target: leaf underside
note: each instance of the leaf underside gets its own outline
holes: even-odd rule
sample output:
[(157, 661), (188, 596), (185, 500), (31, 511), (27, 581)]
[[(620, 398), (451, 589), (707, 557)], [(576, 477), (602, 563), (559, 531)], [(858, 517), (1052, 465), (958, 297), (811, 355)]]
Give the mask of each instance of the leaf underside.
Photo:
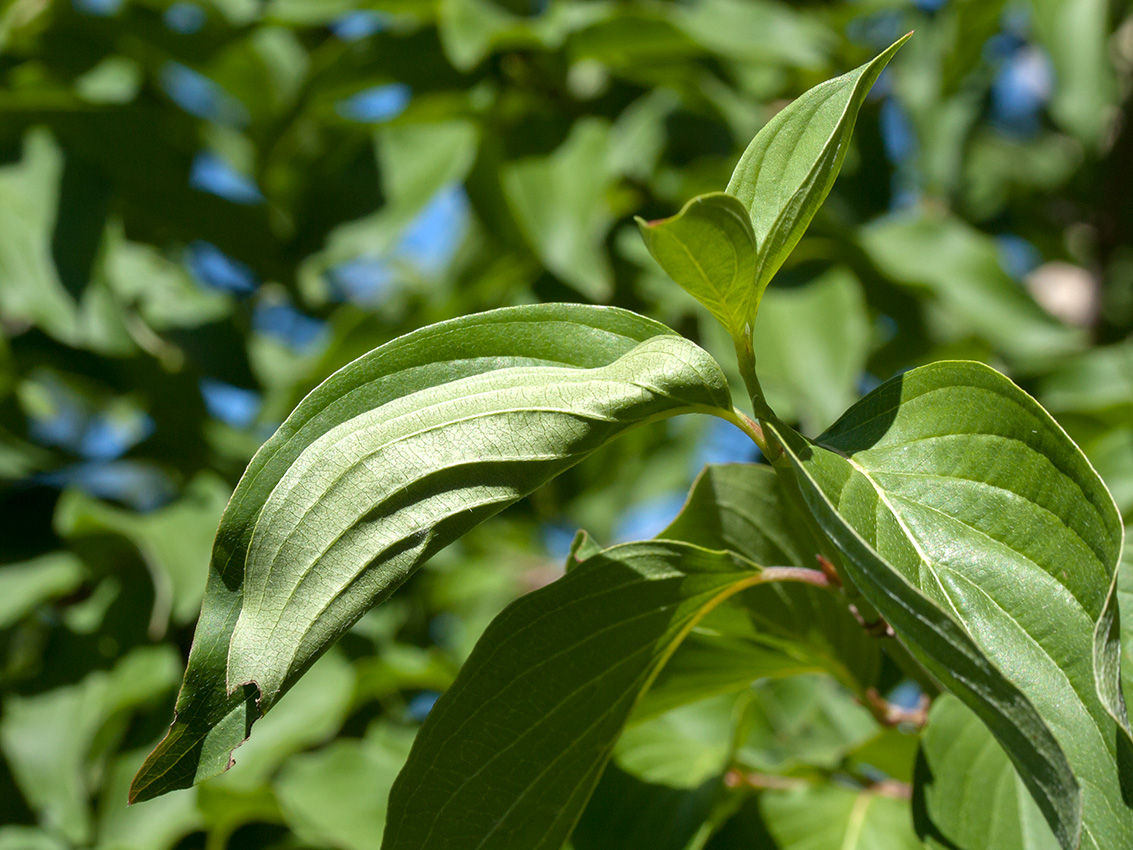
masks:
[(423, 560), (479, 522), (528, 493), (626, 429), (650, 420), (692, 410), (731, 411), (725, 378), (709, 355), (660, 324), (619, 309), (566, 305), (538, 305), (499, 310), (434, 325), (391, 342), (343, 368), (310, 394), (255, 456), (234, 493), (217, 533), (204, 604), (173, 727), (136, 776), (130, 798), (140, 801), (226, 770), (232, 750), (246, 738), (251, 725), (348, 626), (402, 582)]

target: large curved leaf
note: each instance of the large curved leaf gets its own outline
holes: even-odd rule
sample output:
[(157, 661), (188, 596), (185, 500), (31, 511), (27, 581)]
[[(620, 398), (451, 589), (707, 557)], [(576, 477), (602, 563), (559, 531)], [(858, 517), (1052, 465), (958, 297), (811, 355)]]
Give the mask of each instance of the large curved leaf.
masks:
[(559, 580), (514, 602), (489, 626), (452, 687), (438, 701), (418, 735), (408, 761), (392, 790), (383, 850), (513, 850), (558, 850), (567, 838), (597, 782), (633, 706), (681, 640), (703, 615), (732, 593), (773, 577), (743, 558), (670, 540), (625, 544), (591, 556)]
[(1120, 776), (1129, 754), (1129, 736), (1118, 676), (1114, 581), (1123, 533), (1111, 497), (1080, 451), (1037, 403), (996, 371), (977, 363), (939, 363), (906, 373), (878, 388), (813, 443), (768, 422), (768, 431), (784, 444), (778, 463), (798, 485), (803, 501), (842, 554), (846, 573), (928, 668), (975, 710), (1012, 758), (1063, 847), (1077, 847), (1080, 819), (1082, 847), (1133, 846), (1133, 813)]
[(225, 513), (215, 542), (205, 601), (172, 729), (136, 776), (131, 799), (145, 799), (223, 771), (257, 715), (255, 687), (238, 688), (253, 680), (260, 688), (259, 710), (266, 710), (326, 647), (362, 613), (390, 593), (420, 562), (480, 521), (518, 499), (621, 432), (648, 420), (691, 410), (731, 410), (725, 379), (711, 357), (661, 324), (617, 309), (564, 305), (541, 305), (493, 311), (431, 326), (391, 342), (343, 368), (310, 394), (251, 461)]

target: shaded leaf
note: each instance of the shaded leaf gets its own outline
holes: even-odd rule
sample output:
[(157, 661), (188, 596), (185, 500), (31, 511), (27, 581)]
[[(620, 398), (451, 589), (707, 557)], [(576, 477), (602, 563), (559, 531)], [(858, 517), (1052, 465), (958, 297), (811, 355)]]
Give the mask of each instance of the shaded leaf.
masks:
[(43, 603), (76, 590), (81, 584), (87, 572), (78, 557), (68, 552), (58, 550), (28, 561), (0, 566), (0, 630), (8, 629)]
[(387, 344), (342, 369), (310, 394), (252, 460), (231, 500), (217, 533), (206, 596), (173, 728), (138, 775), (134, 799), (144, 799), (222, 771), (257, 715), (250, 687), (228, 695), (227, 683), (258, 682), (264, 711), (327, 646), (369, 608), (387, 596), (423, 560), (484, 519), (528, 493), (622, 431), (644, 421), (696, 409), (731, 411), (724, 378), (706, 353), (659, 324), (621, 310), (564, 305), (541, 305), (488, 312), (431, 326)]
[[(826, 671), (858, 694), (875, 683), (881, 662), (878, 640), (866, 633), (848, 608), (845, 598), (831, 589), (798, 583), (770, 583), (743, 590), (709, 615), (675, 653), (639, 706), (636, 715), (647, 715), (683, 701), (724, 690), (739, 690), (757, 678)], [(688, 500), (677, 519), (658, 537), (683, 541), (709, 549), (733, 551), (756, 563), (814, 568), (821, 548), (801, 515), (791, 504), (775, 473), (766, 465), (730, 464), (706, 467), (695, 483)]]
[(764, 288), (794, 248), (831, 189), (847, 153), (857, 114), (868, 92), (887, 63), (909, 36), (904, 36), (871, 61), (848, 73), (812, 88), (776, 114), (753, 139), (739, 161), (725, 191), (740, 200), (749, 211), (759, 257), (756, 279), (757, 288)]
[(763, 579), (759, 568), (735, 556), (664, 541), (620, 545), (592, 557), (559, 580), (514, 602), (489, 627), (452, 687), (439, 700), (418, 735), (410, 759), (391, 791), (390, 815), (383, 847), (389, 850), (460, 846), (467, 848), (511, 847), (558, 848), (564, 843), (594, 787), (634, 704), (676, 645), (703, 614), (733, 592)]
[(1041, 407), (1000, 374), (978, 363), (943, 362), (917, 369), (889, 381), (853, 408), (814, 444), (767, 424), (786, 449), (777, 462), (799, 487), (803, 502), (841, 553), (847, 575), (931, 672), (979, 714), (1011, 757), (1064, 847), (1077, 847), (1080, 818), (1083, 847), (1119, 846), (1133, 837), (1133, 810), (1111, 803), (1122, 798), (1119, 769), (1129, 738), (1119, 691), (1113, 585), (1115, 564), (1121, 545), (1121, 528), (1109, 494), (1075, 445)]
[(879, 847), (888, 850), (921, 850), (922, 846), (912, 829), (908, 801), (868, 791), (861, 791), (830, 785), (786, 791), (767, 791), (760, 797), (760, 806), (767, 828), (782, 850), (874, 850)]
[(832, 770), (839, 766), (846, 754), (875, 735), (878, 727), (870, 712), (855, 701), (847, 691), (827, 676), (811, 674), (758, 682), (752, 688), (753, 698), (748, 705), (741, 727), (745, 732), (737, 753), (737, 760), (747, 769), (777, 774), (789, 773), (810, 767)]
[(1059, 844), (1008, 757), (979, 718), (954, 697), (945, 695), (935, 700), (924, 732), (915, 775), (914, 808), (917, 831), (928, 847), (944, 850), (1057, 850)]

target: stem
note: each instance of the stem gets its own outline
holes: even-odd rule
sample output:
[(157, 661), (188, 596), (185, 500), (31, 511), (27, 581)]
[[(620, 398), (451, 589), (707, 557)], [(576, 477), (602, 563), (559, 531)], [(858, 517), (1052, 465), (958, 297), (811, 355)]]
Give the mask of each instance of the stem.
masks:
[(757, 376), (755, 367), (756, 363), (752, 342), (750, 328), (746, 327), (742, 337), (733, 337), (736, 354), (740, 372), (751, 401), (754, 414), (759, 419), (766, 419), (773, 418), (773, 412), (767, 404)]
[(763, 581), (790, 581), (804, 583), (820, 587), (832, 587), (829, 577), (820, 570), (796, 567), (768, 567), (763, 569), (761, 575)]
[(725, 414), (720, 417), (733, 424), (753, 440), (765, 457), (770, 457), (768, 444), (761, 425), (740, 411), (733, 408), (731, 411), (713, 411), (716, 415)]

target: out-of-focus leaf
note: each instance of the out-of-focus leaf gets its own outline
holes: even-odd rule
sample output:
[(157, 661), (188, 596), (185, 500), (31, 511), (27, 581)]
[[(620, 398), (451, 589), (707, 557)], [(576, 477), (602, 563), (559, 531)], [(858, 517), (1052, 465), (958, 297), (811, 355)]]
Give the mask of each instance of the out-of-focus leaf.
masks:
[(71, 845), (60, 838), (34, 827), (20, 826), (0, 826), (0, 850), (70, 850)]
[(0, 630), (8, 629), (43, 603), (67, 594), (77, 589), (85, 577), (86, 571), (81, 561), (74, 554), (63, 551), (56, 551), (25, 562), (0, 565)]
[(713, 777), (721, 777), (726, 768), (734, 747), (735, 727), (739, 719), (740, 709), (735, 695), (725, 694), (680, 707), (643, 722), (630, 725), (621, 736), (614, 747), (613, 760), (623, 770), (647, 782), (675, 788), (694, 789)]
[(523, 17), (512, 13), (490, 0), (440, 0), (437, 10), (439, 33), (447, 54), (455, 67), (466, 72), (495, 50), (559, 46), (568, 33), (609, 15), (606, 4), (555, 2), (537, 16)]
[(1104, 0), (1035, 0), (1032, 4), (1036, 34), (1051, 56), (1056, 83), (1050, 108), (1055, 119), (1089, 146), (1097, 145), (1102, 139), (1116, 107), (1118, 88), (1114, 67), (1109, 55), (1110, 7)]
[(637, 698), (696, 620), (727, 596), (763, 578), (759, 568), (737, 557), (673, 542), (659, 541), (618, 546), (592, 557), (555, 582), (520, 599), (494, 620), (451, 688), (439, 700), (416, 739), (410, 759), (390, 794), (391, 815), (383, 845), (389, 850), (451, 846), (558, 848), (565, 841), (581, 811)]
[(141, 514), (116, 507), (75, 490), (64, 493), (55, 516), (56, 529), (62, 536), (74, 538), (110, 534), (123, 536), (137, 548), (147, 566), (154, 581), (155, 599), (149, 627), (156, 636), (162, 634), (170, 620), (177, 624), (189, 623), (198, 612), (215, 530), (230, 494), (228, 486), (215, 475), (203, 473), (191, 482), (177, 501), (157, 511)]
[(74, 341), (78, 333), (78, 308), (75, 298), (62, 284), (52, 262), (50, 248), (51, 234), (54, 223), (57, 192), (63, 169), (63, 153), (47, 131), (38, 129), (25, 136), (22, 160), (0, 167), (0, 282), (0, 307), (9, 321), (22, 321), (39, 326), (62, 341)]
[(832, 34), (818, 18), (788, 5), (760, 0), (704, 0), (696, 3), (675, 7), (674, 21), (697, 42), (717, 55), (745, 62), (813, 68), (820, 67), (833, 40)]
[[(228, 506), (218, 532), (204, 605), (174, 726), (136, 779), (135, 799), (144, 799), (222, 771), (256, 715), (251, 689), (235, 687), (254, 680), (260, 687), (260, 705), (264, 711), (340, 633), (395, 589), (419, 563), (475, 525), (531, 491), (634, 424), (695, 409), (732, 416), (725, 379), (709, 355), (663, 326), (625, 311), (565, 305), (539, 305), (479, 314), (431, 326), (389, 343), (338, 372), (307, 397), (251, 462)], [(305, 521), (295, 523), (295, 499), (306, 500)], [(300, 528), (302, 546), (282, 545)], [(279, 580), (292, 583), (292, 592), (280, 592)], [(307, 574), (323, 577), (318, 585), (306, 582)], [(356, 441), (369, 460), (358, 462)], [(295, 616), (310, 618), (297, 629)]]
[(1064, 364), (1043, 379), (1039, 395), (1044, 405), (1055, 415), (1070, 413), (1087, 414), (1103, 418), (1116, 425), (1128, 423), (1133, 417), (1133, 341), (1115, 345), (1093, 349)]
[(187, 835), (204, 826), (195, 790), (179, 795), (172, 795), (145, 806), (127, 806), (122, 803), (127, 799), (130, 783), (146, 754), (146, 750), (130, 750), (119, 755), (108, 767), (101, 782), (97, 814), (97, 837), (96, 850), (168, 850), (176, 845)]
[(981, 721), (957, 699), (947, 694), (934, 701), (922, 739), (916, 772), (914, 811), (917, 831), (928, 847), (943, 850), (1057, 850), (1059, 844), (1010, 760)]
[(737, 760), (746, 768), (769, 773), (788, 773), (811, 766), (829, 770), (836, 768), (846, 754), (876, 734), (877, 724), (869, 713), (830, 678), (822, 675), (804, 675), (784, 679), (759, 682), (753, 687), (754, 697), (749, 704), (741, 727), (745, 733), (737, 753)]
[(767, 791), (760, 797), (760, 807), (768, 829), (782, 850), (874, 850), (879, 847), (888, 850), (921, 850), (922, 846), (912, 828), (908, 801), (866, 790), (858, 791), (833, 785), (826, 785), (787, 791)]
[(27, 696), (7, 695), (0, 721), (0, 744), (21, 790), (46, 827), (76, 844), (88, 843), (93, 837), (93, 825), (88, 802), (103, 767), (96, 741), (103, 747), (122, 733), (130, 711), (166, 693), (175, 685), (181, 666), (172, 645), (138, 648), (119, 662), (112, 671), (94, 671), (80, 682)]
[(831, 189), (849, 149), (849, 141), (860, 108), (867, 93), (891, 58), (909, 36), (903, 37), (874, 59), (849, 73), (812, 88), (776, 114), (753, 139), (738, 162), (725, 191), (740, 200), (749, 211), (758, 252), (757, 287), (765, 287), (793, 249)]
[[(1119, 763), (1130, 740), (1118, 678), (1113, 582), (1122, 530), (1110, 496), (1077, 447), (1040, 406), (999, 373), (975, 363), (937, 363), (892, 379), (858, 404), (812, 444), (767, 424), (785, 449), (778, 462), (799, 487), (803, 502), (838, 548), (849, 577), (927, 667), (982, 717), (1012, 758), (1064, 847), (1077, 847), (1079, 823), (1086, 846), (1117, 846), (1133, 834), (1133, 810), (1111, 803), (1121, 799)], [(1035, 604), (1039, 586), (1044, 604)]]
[(332, 847), (344, 850), (379, 850), (386, 817), (388, 791), (409, 754), (412, 738), (410, 731), (374, 724), (363, 739), (344, 739), (336, 741), (321, 749), (290, 759), (273, 784), (284, 818), (298, 837), (314, 846)]
[(1050, 316), (1002, 269), (994, 242), (958, 219), (944, 216), (919, 215), (891, 218), (866, 227), (860, 234), (861, 244), (879, 270), (900, 284), (926, 290), (947, 310), (948, 315), (962, 323), (959, 331), (974, 334), (988, 341), (1021, 371), (1033, 371), (1083, 347), (1083, 332), (1060, 323)]
[(577, 123), (564, 143), (548, 157), (521, 160), (507, 166), (503, 173), (504, 188), (517, 220), (546, 268), (569, 283), (593, 301), (604, 301), (610, 296), (613, 275), (602, 243), (612, 217), (605, 196), (607, 184), (608, 126), (596, 120), (587, 119)]
[(869, 321), (860, 285), (855, 277), (845, 269), (834, 269), (805, 285), (792, 288), (771, 288), (764, 297), (760, 320), (756, 323), (754, 347), (761, 382), (769, 404), (780, 418), (800, 421), (802, 432), (814, 434), (834, 421), (858, 396), (859, 382), (865, 369), (870, 337)]
[(757, 261), (755, 240), (747, 210), (738, 200), (724, 193), (712, 193), (691, 199), (678, 214), (666, 219), (648, 222), (640, 218), (636, 220), (643, 238), (651, 254), (671, 278), (700, 302), (728, 331), (735, 341), (749, 338), (762, 295), (755, 276)]

